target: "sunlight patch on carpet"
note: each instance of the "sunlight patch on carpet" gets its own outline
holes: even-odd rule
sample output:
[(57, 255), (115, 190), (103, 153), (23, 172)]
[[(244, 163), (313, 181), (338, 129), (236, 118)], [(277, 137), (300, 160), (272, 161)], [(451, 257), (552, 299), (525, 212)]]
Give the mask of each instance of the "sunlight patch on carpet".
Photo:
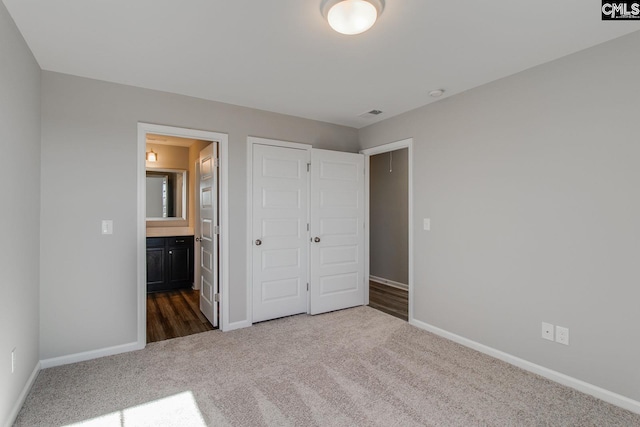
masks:
[(178, 426), (207, 427), (192, 392), (188, 391), (146, 403), (91, 419), (68, 425), (66, 427), (125, 427)]

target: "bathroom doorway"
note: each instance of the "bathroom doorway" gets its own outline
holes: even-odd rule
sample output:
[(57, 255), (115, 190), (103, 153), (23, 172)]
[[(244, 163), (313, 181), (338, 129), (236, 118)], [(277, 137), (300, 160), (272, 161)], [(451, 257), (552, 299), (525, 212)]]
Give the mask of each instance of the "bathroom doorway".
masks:
[[(208, 331), (220, 326), (224, 329), (226, 319), (224, 295), (228, 285), (228, 248), (226, 192), (227, 187), (226, 158), (227, 136), (223, 134), (155, 125), (139, 124), (139, 156), (144, 167), (139, 176), (142, 182), (138, 189), (144, 197), (139, 197), (140, 222), (139, 269), (139, 319), (138, 341), (151, 342)], [(206, 217), (202, 217), (202, 196), (207, 207)], [(212, 153), (203, 160), (202, 152)], [(202, 172), (204, 168), (208, 170), (206, 178)]]

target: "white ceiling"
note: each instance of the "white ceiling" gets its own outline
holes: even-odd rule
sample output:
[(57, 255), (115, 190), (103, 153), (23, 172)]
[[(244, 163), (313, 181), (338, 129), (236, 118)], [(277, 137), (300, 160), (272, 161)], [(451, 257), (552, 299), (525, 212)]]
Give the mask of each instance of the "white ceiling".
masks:
[[(601, 2), (596, 0), (497, 0), (485, 1), (387, 0), (385, 9), (377, 24), (369, 31), (357, 36), (345, 36), (332, 31), (320, 13), (320, 0), (120, 0), (98, 1), (74, 0), (3, 0), (42, 68), (47, 70), (192, 96), (360, 128), (369, 124), (436, 101), (428, 96), (430, 89), (445, 88), (446, 92), (443, 98), (640, 29), (634, 22), (600, 21)], [(381, 109), (384, 113), (374, 118), (361, 118), (357, 116), (372, 109)]]

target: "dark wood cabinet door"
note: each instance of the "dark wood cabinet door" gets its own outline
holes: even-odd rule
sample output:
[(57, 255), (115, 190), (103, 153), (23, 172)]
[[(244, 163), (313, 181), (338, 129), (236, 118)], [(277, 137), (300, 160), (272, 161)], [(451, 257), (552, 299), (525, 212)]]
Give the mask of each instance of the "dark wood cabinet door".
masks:
[(190, 265), (192, 262), (191, 251), (189, 247), (174, 247), (169, 249), (169, 282), (173, 285), (182, 285), (190, 282), (190, 277), (189, 273), (190, 269)]
[(147, 291), (155, 291), (160, 289), (166, 281), (166, 269), (165, 256), (166, 252), (164, 247), (156, 248), (149, 248), (148, 246), (146, 255), (147, 269)]

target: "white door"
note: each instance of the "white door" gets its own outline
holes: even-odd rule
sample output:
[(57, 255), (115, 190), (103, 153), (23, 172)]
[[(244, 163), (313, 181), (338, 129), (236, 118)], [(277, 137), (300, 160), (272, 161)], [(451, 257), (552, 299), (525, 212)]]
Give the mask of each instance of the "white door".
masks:
[(252, 303), (253, 322), (257, 322), (300, 313), (307, 312), (308, 254), (308, 177), (307, 164), (309, 160), (308, 150), (253, 144), (252, 194), (252, 228), (251, 233), (252, 243), (253, 299)]
[(216, 301), (216, 296), (218, 292), (218, 205), (217, 198), (218, 176), (216, 163), (217, 151), (217, 142), (213, 143), (201, 150), (199, 160), (200, 168), (199, 197), (200, 231), (200, 310), (214, 327), (218, 327), (218, 305)]
[(311, 277), (310, 314), (317, 314), (365, 304), (364, 250), (364, 155), (324, 150), (313, 149), (311, 156), (311, 200), (310, 204), (311, 220)]
[(200, 290), (201, 282), (201, 276), (200, 253), (201, 249), (200, 214), (200, 184), (199, 186), (200, 178), (200, 162), (199, 158), (194, 161), (194, 170), (195, 176), (193, 188), (189, 189), (192, 193), (191, 196), (196, 202), (195, 206), (194, 227), (194, 252), (193, 256), (194, 264), (194, 279), (193, 290)]

